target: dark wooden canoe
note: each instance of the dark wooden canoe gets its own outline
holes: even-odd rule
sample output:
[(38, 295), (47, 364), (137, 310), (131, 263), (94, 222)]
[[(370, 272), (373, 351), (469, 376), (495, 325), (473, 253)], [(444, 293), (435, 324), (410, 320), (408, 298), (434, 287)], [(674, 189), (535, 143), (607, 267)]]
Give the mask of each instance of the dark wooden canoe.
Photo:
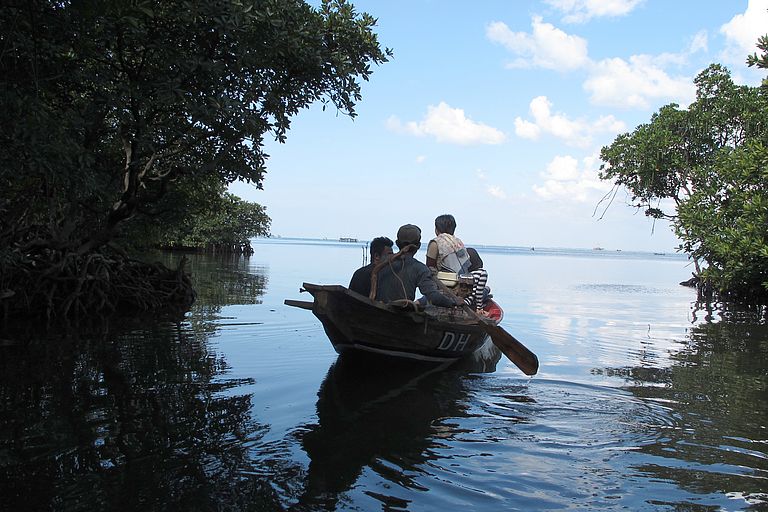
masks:
[[(388, 304), (377, 302), (339, 285), (319, 285), (304, 283), (302, 288), (313, 295), (314, 301), (285, 300), (285, 304), (311, 310), (320, 321), (335, 350), (340, 354), (351, 351), (363, 351), (410, 359), (439, 362), (455, 361), (473, 353), (489, 343), (489, 336), (476, 317), (461, 308), (441, 308), (430, 306), (417, 311), (412, 303)], [(497, 324), (502, 319), (503, 311), (493, 300), (489, 300), (485, 309), (488, 318)]]

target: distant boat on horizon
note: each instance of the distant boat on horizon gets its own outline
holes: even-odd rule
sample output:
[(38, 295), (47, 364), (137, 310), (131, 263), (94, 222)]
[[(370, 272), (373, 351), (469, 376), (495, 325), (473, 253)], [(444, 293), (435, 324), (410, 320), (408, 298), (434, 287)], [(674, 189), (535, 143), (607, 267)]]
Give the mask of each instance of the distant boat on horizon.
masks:
[(349, 237), (340, 237), (339, 240), (341, 242), (358, 242), (358, 240), (357, 238)]

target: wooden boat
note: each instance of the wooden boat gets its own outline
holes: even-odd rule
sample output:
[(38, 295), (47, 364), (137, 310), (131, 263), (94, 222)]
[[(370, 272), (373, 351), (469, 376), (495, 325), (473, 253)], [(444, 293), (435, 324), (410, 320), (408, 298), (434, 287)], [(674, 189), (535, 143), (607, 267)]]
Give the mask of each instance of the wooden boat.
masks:
[[(474, 313), (458, 308), (441, 308), (433, 306), (417, 309), (412, 301), (385, 304), (375, 301), (339, 285), (319, 285), (304, 283), (302, 288), (313, 295), (314, 301), (285, 300), (285, 304), (311, 310), (320, 321), (336, 352), (340, 354), (352, 351), (362, 351), (409, 359), (439, 362), (454, 361), (477, 351), (489, 341), (488, 326)], [(498, 324), (503, 316), (503, 309), (490, 298), (484, 309), (485, 321), (492, 325)]]

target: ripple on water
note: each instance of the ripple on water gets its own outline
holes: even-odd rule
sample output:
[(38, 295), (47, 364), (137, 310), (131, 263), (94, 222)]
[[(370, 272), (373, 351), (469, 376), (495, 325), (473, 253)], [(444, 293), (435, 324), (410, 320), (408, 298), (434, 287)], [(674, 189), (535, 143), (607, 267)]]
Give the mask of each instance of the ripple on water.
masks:
[[(667, 496), (669, 503), (681, 503), (691, 498), (690, 492), (678, 484), (705, 471), (742, 478), (748, 472), (730, 463), (711, 464), (679, 459), (670, 450), (680, 441), (669, 433), (686, 428), (670, 402), (642, 399), (625, 390), (542, 379), (525, 381), (490, 375), (465, 381), (468, 392), (464, 414), (438, 418), (433, 423), (434, 441), (427, 450), (429, 455), (415, 478), (421, 487), (430, 489), (427, 509), (469, 507), (502, 506), (509, 510), (545, 510), (549, 509), (623, 507), (635, 510), (651, 508), (649, 488), (659, 496)], [(693, 498), (705, 506), (723, 506), (728, 499), (713, 490)], [(742, 454), (760, 458), (759, 451)], [(395, 492), (402, 500), (409, 493)], [(753, 492), (749, 499), (758, 500)]]

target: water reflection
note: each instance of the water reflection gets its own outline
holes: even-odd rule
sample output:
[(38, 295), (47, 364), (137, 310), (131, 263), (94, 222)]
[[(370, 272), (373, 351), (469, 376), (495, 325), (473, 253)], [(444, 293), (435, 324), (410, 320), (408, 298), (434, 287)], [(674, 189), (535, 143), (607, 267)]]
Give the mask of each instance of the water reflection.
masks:
[(260, 304), (269, 282), (269, 271), (267, 267), (251, 265), (249, 256), (232, 254), (204, 254), (168, 252), (160, 252), (153, 255), (154, 259), (174, 269), (182, 258), (186, 259), (185, 267), (191, 274), (197, 294), (197, 299), (188, 317), (193, 321), (208, 322), (217, 319), (222, 307), (235, 304)]
[[(765, 370), (768, 359), (768, 326), (748, 323), (723, 323), (701, 324), (693, 327), (687, 340), (676, 353), (670, 355), (671, 366), (664, 368), (642, 366), (596, 369), (592, 371), (624, 379), (628, 390), (641, 400), (673, 411), (663, 422), (646, 421), (643, 426), (655, 441), (638, 447), (639, 461), (633, 467), (651, 478), (674, 482), (682, 488), (699, 495), (717, 494), (724, 489), (735, 490), (729, 494), (739, 507), (748, 506), (765, 507), (768, 503), (768, 447), (765, 412), (768, 408), (768, 375)], [(689, 510), (706, 510), (706, 507), (690, 504)], [(671, 505), (663, 500), (651, 502), (660, 505)]]
[(0, 348), (0, 493), (4, 510), (217, 510), (224, 504), (230, 509), (255, 507), (278, 508), (277, 499), (268, 484), (255, 476), (244, 442), (261, 437), (266, 427), (252, 419), (251, 395), (236, 393), (236, 389), (252, 383), (252, 379), (222, 379), (227, 362), (208, 348), (208, 335), (214, 330), (213, 315), (235, 297), (257, 299), (263, 293), (265, 278), (223, 272), (198, 288), (202, 298), (191, 321), (174, 322), (151, 319), (114, 318), (89, 332), (39, 334), (30, 338), (14, 338)]
[[(310, 460), (304, 491), (294, 508), (301, 510), (334, 509), (347, 491), (354, 486), (363, 472), (371, 472), (387, 482), (406, 489), (425, 490), (418, 482), (419, 466), (427, 461), (442, 458), (434, 452), (443, 440), (451, 439), (456, 433), (450, 426), (437, 421), (443, 418), (460, 418), (468, 415), (466, 379), (470, 372), (493, 372), (501, 356), (500, 352), (489, 342), (476, 358), (451, 365), (427, 365), (423, 363), (391, 360), (384, 360), (379, 356), (348, 354), (339, 357), (330, 369), (318, 392), (317, 410), (318, 424), (306, 425), (299, 439)], [(381, 502), (383, 509), (406, 507), (408, 502), (391, 494), (368, 491), (366, 495)]]
[(320, 325), (306, 311), (279, 307), (305, 275), (304, 261), (322, 261), (328, 282), (344, 282), (359, 259), (359, 251), (338, 249), (281, 247), (277, 243), (249, 258), (189, 257), (199, 296), (192, 312), (180, 321), (112, 319), (101, 330), (72, 334), (0, 335), (0, 510), (279, 510), (293, 505), (296, 509), (395, 510), (766, 510), (768, 481), (768, 382), (768, 330), (764, 321), (736, 312), (714, 324), (691, 324), (689, 294), (667, 290), (658, 281), (637, 280), (635, 264), (625, 267), (626, 279), (604, 277), (602, 260), (595, 258), (595, 278), (562, 283), (572, 260), (548, 281), (550, 262), (507, 265), (514, 280), (528, 278), (530, 286), (521, 288), (498, 272), (498, 297), (507, 309), (506, 326), (541, 356), (543, 372), (529, 381), (497, 353), (478, 367), (441, 369), (372, 367), (336, 357)]
[(720, 320), (723, 321), (744, 324), (764, 324), (768, 323), (768, 306), (757, 304), (755, 305), (726, 303), (714, 301), (699, 300), (693, 303), (692, 311), (693, 323), (700, 319), (709, 322)]

